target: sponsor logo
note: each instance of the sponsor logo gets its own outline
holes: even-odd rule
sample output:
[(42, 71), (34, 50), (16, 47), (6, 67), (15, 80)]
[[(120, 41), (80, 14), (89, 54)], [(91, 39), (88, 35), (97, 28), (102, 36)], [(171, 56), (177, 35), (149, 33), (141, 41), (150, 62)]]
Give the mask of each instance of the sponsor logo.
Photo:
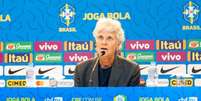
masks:
[(170, 101), (170, 98), (168, 97), (139, 97), (139, 101)]
[(198, 98), (199, 97), (195, 97), (194, 96), (190, 97), (181, 97), (177, 100), (180, 101), (199, 101)]
[(127, 40), (126, 43), (126, 49), (129, 50), (154, 50), (154, 40)]
[(65, 70), (64, 75), (74, 75), (75, 71), (75, 69), (76, 65), (66, 65), (64, 68), (64, 72)]
[(75, 98), (71, 98), (71, 101), (102, 101), (102, 97), (77, 97)]
[(8, 52), (31, 52), (32, 50), (32, 43), (30, 42), (6, 42), (4, 46), (5, 51)]
[(126, 52), (125, 55), (127, 59), (131, 61), (142, 62), (149, 62), (154, 61), (154, 57), (155, 57), (153, 52)]
[(73, 87), (74, 85), (74, 80), (49, 80), (49, 86), (52, 87)]
[(0, 66), (0, 76), (3, 75), (3, 68), (4, 67)]
[(62, 53), (36, 53), (34, 56), (35, 63), (36, 62), (55, 62), (53, 63), (58, 62), (56, 63), (61, 62), (62, 62)]
[(25, 76), (26, 75), (26, 71), (29, 66), (22, 65), (20, 66), (13, 65), (11, 66), (5, 66), (4, 68), (4, 72), (6, 76), (17, 76), (15, 75), (20, 76)]
[(85, 13), (83, 19), (84, 20), (97, 20), (101, 18), (109, 18), (119, 20), (131, 20), (131, 17), (129, 12), (109, 12), (105, 13), (101, 12), (94, 12), (96, 13), (92, 12), (88, 12), (90, 13)]
[(0, 42), (0, 52), (3, 51), (3, 44), (4, 43)]
[(8, 97), (7, 96), (6, 101), (35, 101), (37, 100), (33, 97)]
[(71, 41), (72, 42), (68, 41), (65, 41), (64, 44), (64, 50), (67, 51), (88, 51), (93, 50), (93, 42), (91, 41), (75, 41), (77, 42)]
[(186, 65), (182, 64), (160, 64), (162, 65), (157, 65), (158, 71), (159, 74), (164, 75), (172, 75), (180, 73), (186, 73)]
[(184, 62), (186, 59), (186, 53), (184, 52), (157, 52), (157, 61), (162, 62)]
[(9, 14), (0, 14), (0, 22), (11, 22), (11, 18)]
[(188, 74), (195, 74), (193, 75), (197, 74), (201, 74), (201, 65), (199, 64), (189, 64), (188, 67)]
[(196, 50), (201, 49), (201, 40), (189, 40), (188, 43), (188, 49), (194, 50), (192, 49)]
[(50, 42), (35, 42), (34, 47), (36, 52), (37, 51), (61, 51), (62, 49), (62, 42), (52, 41), (48, 41)]
[(188, 61), (197, 62), (201, 61), (201, 51), (189, 51), (188, 54)]
[(113, 101), (127, 101), (127, 96), (123, 95), (119, 95), (115, 96)]
[(32, 62), (32, 53), (7, 53), (4, 55), (4, 59), (5, 63), (27, 63)]
[(169, 80), (167, 79), (158, 79), (157, 87), (168, 87), (169, 85)]
[(201, 79), (195, 79), (194, 82), (194, 86), (199, 86), (200, 88), (201, 84)]
[(45, 98), (44, 101), (63, 101), (63, 97), (47, 97), (49, 98)]
[(90, 52), (66, 52), (64, 55), (64, 62), (79, 62), (88, 60), (88, 59), (92, 58), (93, 54)]
[(172, 87), (179, 86), (187, 86), (188, 87), (193, 86), (193, 79), (183, 78), (179, 79), (171, 79), (170, 82), (170, 86), (174, 86)]
[(0, 87), (5, 87), (5, 81), (4, 80), (0, 80)]
[(26, 80), (7, 80), (7, 87), (26, 87)]
[(186, 41), (184, 40), (156, 40), (156, 46), (157, 50), (182, 50), (186, 49)]
[(4, 54), (0, 53), (0, 63), (4, 62), (3, 61), (3, 55)]
[(186, 4), (185, 4), (183, 12), (184, 20), (190, 23), (190, 25), (184, 25), (182, 26), (182, 30), (201, 30), (200, 25), (195, 25), (195, 23), (199, 17), (199, 11), (200, 13), (199, 6), (197, 4), (191, 1), (190, 1)]
[(62, 74), (63, 68), (62, 66), (58, 65), (37, 65), (33, 68), (35, 68), (34, 71), (35, 74), (38, 75), (48, 75), (46, 76), (53, 75), (53, 73), (56, 77), (57, 74)]
[(45, 70), (41, 70), (41, 68), (39, 69), (38, 74), (43, 74), (52, 70), (56, 68), (55, 66), (54, 68), (52, 68)]
[(75, 17), (75, 10), (71, 5), (67, 4), (65, 4), (60, 10), (59, 17), (60, 15), (61, 22), (65, 24), (67, 27), (61, 27), (59, 28), (59, 32), (76, 32), (76, 28), (74, 27), (69, 27), (72, 22), (73, 24)]

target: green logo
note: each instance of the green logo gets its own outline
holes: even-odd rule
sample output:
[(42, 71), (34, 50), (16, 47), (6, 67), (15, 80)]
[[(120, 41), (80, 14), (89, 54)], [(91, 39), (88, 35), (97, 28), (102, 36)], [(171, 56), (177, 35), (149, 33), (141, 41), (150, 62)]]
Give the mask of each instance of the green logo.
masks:
[(127, 97), (124, 95), (118, 95), (114, 97), (114, 101), (127, 101)]
[(153, 52), (126, 52), (125, 55), (128, 60), (138, 62), (149, 62), (154, 61), (154, 58), (155, 56)]
[(36, 62), (54, 62), (52, 63), (58, 62), (62, 62), (62, 54), (60, 53), (36, 53), (34, 56), (35, 63)]
[(32, 43), (30, 42), (6, 42), (4, 46), (6, 46), (4, 48), (6, 52), (31, 52), (32, 50)]

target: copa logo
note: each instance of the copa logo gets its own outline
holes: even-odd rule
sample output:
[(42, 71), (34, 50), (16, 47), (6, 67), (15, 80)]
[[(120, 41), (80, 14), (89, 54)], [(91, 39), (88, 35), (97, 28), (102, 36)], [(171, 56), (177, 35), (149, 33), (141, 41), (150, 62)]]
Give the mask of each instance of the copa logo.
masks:
[(83, 19), (84, 20), (97, 20), (101, 18), (109, 18), (119, 20), (131, 20), (131, 17), (129, 12), (109, 12), (105, 13), (101, 12), (97, 12), (93, 13), (94, 12), (88, 12), (90, 13), (85, 13)]
[(27, 63), (32, 62), (32, 53), (7, 53), (4, 55), (4, 59), (5, 63)]
[(182, 26), (182, 30), (201, 30), (200, 25), (192, 25), (193, 24), (198, 20), (199, 16), (199, 11), (200, 13), (199, 7), (200, 6), (195, 3), (191, 1), (190, 1), (186, 4), (185, 4), (183, 12), (183, 14), (185, 21), (189, 22), (191, 25), (185, 25)]
[(11, 22), (11, 18), (9, 14), (0, 14), (0, 22)]
[(93, 50), (93, 42), (91, 41), (68, 41), (64, 42), (64, 50), (69, 51), (88, 51)]
[(59, 17), (60, 15), (61, 22), (65, 24), (67, 27), (63, 28), (59, 28), (59, 32), (76, 32), (76, 28), (74, 27), (69, 27), (72, 22), (73, 24), (75, 17), (75, 10), (71, 5), (67, 4), (65, 4), (60, 10)]

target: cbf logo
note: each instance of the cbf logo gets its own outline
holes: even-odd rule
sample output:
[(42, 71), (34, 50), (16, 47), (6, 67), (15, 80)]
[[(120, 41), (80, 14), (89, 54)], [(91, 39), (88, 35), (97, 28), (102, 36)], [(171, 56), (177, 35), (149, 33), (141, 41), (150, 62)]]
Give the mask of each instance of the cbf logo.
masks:
[(127, 101), (127, 97), (123, 95), (118, 95), (114, 97), (114, 101)]
[(192, 25), (193, 24), (198, 20), (200, 9), (199, 11), (199, 6), (195, 3), (191, 1), (189, 1), (184, 7), (183, 13), (184, 17), (185, 20), (191, 24), (191, 25), (183, 25), (182, 28), (184, 30), (201, 30), (201, 27), (198, 25)]
[(191, 1), (188, 2), (190, 3), (187, 3), (184, 7), (184, 12), (183, 10), (184, 18), (184, 19), (192, 24), (198, 19), (199, 11), (199, 6)]
[(74, 18), (75, 14), (75, 9), (71, 6), (67, 4), (65, 4), (60, 10), (60, 14), (59, 15), (62, 23), (63, 23), (68, 27), (64, 28), (59, 28), (59, 32), (76, 32), (76, 28), (74, 27), (69, 27), (71, 23), (75, 22), (74, 21), (75, 16)]

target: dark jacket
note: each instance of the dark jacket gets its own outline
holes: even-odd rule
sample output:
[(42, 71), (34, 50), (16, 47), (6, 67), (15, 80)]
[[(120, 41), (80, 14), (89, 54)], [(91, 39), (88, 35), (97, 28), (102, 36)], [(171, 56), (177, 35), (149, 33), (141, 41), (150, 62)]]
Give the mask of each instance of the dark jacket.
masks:
[[(121, 57), (117, 56), (116, 55), (114, 62), (112, 66), (112, 70), (110, 76), (108, 86), (138, 86), (140, 83), (140, 72), (139, 65), (138, 65), (135, 63), (129, 61)], [(76, 87), (88, 87), (93, 86), (97, 87), (99, 86), (98, 79), (98, 65), (97, 65), (93, 74), (91, 78), (92, 78), (92, 82), (90, 83), (89, 81), (91, 72), (97, 58), (93, 58), (95, 59), (88, 60), (77, 65), (75, 71), (74, 82)]]

